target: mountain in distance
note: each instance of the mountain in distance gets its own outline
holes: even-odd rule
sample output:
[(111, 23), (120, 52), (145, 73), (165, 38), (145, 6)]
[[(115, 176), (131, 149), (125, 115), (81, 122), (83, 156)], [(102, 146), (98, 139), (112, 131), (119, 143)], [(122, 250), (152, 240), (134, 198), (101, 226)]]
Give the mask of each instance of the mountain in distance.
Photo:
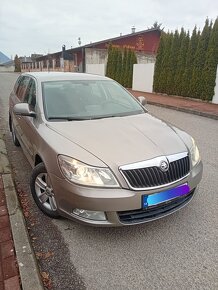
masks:
[(0, 64), (3, 64), (11, 60), (10, 58), (5, 55), (5, 54), (0, 51)]

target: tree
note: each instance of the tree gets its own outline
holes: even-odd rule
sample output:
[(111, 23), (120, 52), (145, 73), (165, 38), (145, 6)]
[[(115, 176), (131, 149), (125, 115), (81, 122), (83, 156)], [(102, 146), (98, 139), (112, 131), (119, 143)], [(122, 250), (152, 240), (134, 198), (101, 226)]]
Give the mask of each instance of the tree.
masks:
[(169, 31), (166, 37), (165, 51), (162, 66), (162, 70), (160, 80), (161, 78), (160, 85), (160, 92), (161, 92), (165, 93), (167, 89), (167, 82), (168, 76), (170, 72), (170, 64), (171, 52), (171, 48), (174, 36), (172, 32), (170, 34)]
[(164, 54), (166, 50), (166, 46), (167, 34), (162, 32), (160, 39), (159, 47), (157, 52), (157, 56), (156, 58), (154, 74), (153, 89), (156, 92), (160, 92), (161, 90), (161, 73), (164, 68), (163, 66)]
[(203, 89), (203, 85), (202, 72), (204, 67), (208, 45), (209, 42), (212, 25), (212, 23), (209, 23), (209, 19), (207, 18), (205, 22), (205, 25), (199, 40), (195, 56), (195, 58), (191, 80), (189, 93), (191, 97), (197, 98), (201, 98), (201, 93)]
[(123, 65), (122, 58), (122, 52), (119, 48), (119, 50), (117, 50), (117, 61), (116, 68), (117, 66), (115, 80), (120, 83), (122, 82), (122, 69)]
[(187, 33), (182, 29), (180, 34), (181, 42), (180, 48), (178, 52), (177, 64), (177, 68), (175, 73), (174, 84), (173, 93), (176, 95), (181, 95), (182, 91), (182, 85), (183, 85), (182, 81), (184, 73), (186, 66), (186, 60), (189, 43), (190, 39), (189, 38), (189, 32)]
[(17, 54), (16, 54), (14, 59), (15, 69), (14, 71), (17, 72), (21, 72), (21, 66), (20, 59), (19, 59)]
[(147, 29), (155, 29), (164, 30), (164, 28), (161, 28), (162, 24), (163, 23), (158, 23), (158, 21), (155, 21), (152, 26)]
[(193, 68), (194, 63), (195, 59), (195, 55), (199, 40), (200, 36), (200, 31), (197, 32), (197, 27), (195, 26), (192, 33), (191, 39), (190, 39), (187, 53), (186, 60), (185, 69), (182, 77), (181, 84), (181, 95), (186, 97), (190, 96), (189, 91), (190, 84)]
[(107, 66), (106, 71), (106, 76), (111, 77), (112, 65), (112, 45), (110, 44), (109, 43), (108, 52)]
[(129, 63), (128, 78), (128, 82), (127, 86), (128, 88), (132, 88), (133, 72), (133, 68), (134, 64), (138, 63), (137, 62), (137, 58), (134, 51), (130, 50), (129, 51)]
[(207, 50), (205, 62), (202, 74), (202, 80), (203, 86), (202, 84), (201, 98), (205, 100), (212, 100), (213, 96), (214, 96), (214, 92), (216, 77), (218, 61), (218, 18), (217, 18), (214, 23), (213, 28), (211, 32), (210, 38), (208, 46), (208, 50)]
[(123, 59), (122, 74), (122, 80), (121, 84), (126, 87), (128, 83), (128, 53), (126, 48), (124, 48)]
[(174, 94), (174, 88), (175, 72), (177, 68), (177, 63), (178, 53), (180, 46), (180, 36), (178, 30), (176, 30), (173, 36), (172, 43), (170, 50), (169, 67), (169, 71), (167, 76), (166, 85), (166, 93), (169, 94)]

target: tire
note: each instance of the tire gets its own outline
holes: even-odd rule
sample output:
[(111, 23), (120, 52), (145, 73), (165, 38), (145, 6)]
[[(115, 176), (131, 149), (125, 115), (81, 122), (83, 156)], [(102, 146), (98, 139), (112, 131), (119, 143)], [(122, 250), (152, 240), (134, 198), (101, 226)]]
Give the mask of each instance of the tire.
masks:
[(45, 167), (44, 163), (40, 163), (33, 169), (30, 180), (30, 184), (31, 192), (35, 202), (41, 211), (48, 216), (52, 218), (58, 218), (59, 216), (57, 208), (57, 206), (54, 194), (51, 183), (50, 178)]
[(11, 124), (9, 125), (11, 126), (12, 138), (14, 145), (18, 147), (20, 146), (19, 140), (17, 139), (15, 130), (12, 120), (10, 120)]

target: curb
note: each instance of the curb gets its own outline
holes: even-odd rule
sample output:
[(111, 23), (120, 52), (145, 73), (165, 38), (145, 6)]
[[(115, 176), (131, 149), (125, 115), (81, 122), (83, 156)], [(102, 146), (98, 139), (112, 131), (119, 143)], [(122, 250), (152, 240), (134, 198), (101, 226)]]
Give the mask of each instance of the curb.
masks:
[(165, 104), (158, 103), (151, 101), (147, 100), (147, 104), (154, 105), (159, 107), (163, 107), (179, 111), (185, 112), (187, 113), (196, 115), (209, 118), (213, 119), (218, 120), (218, 115), (216, 115), (200, 111), (198, 111), (190, 109), (179, 107), (174, 106)]
[(11, 227), (14, 243), (19, 270), (21, 280), (22, 290), (43, 290), (44, 288), (42, 284), (34, 252), (30, 243), (26, 226), (22, 211), (18, 200), (11, 173), (11, 169), (8, 161), (6, 147), (1, 135), (0, 133), (0, 172), (2, 175), (3, 183), (8, 211)]

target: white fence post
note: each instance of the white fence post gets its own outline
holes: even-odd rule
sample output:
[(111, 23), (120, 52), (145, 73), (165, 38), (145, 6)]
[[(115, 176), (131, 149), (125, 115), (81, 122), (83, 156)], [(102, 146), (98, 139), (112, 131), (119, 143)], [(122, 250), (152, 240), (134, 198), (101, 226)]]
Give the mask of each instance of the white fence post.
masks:
[(216, 75), (216, 79), (215, 90), (214, 88), (215, 92), (215, 93), (212, 100), (212, 103), (218, 104), (218, 65), (217, 68)]
[(104, 76), (105, 76), (105, 64), (86, 64), (86, 73), (90, 73), (99, 75)]
[(145, 64), (134, 64), (133, 71), (133, 84), (132, 89), (135, 90), (139, 91), (152, 93), (153, 89), (153, 85), (154, 69), (155, 63), (149, 63)]

